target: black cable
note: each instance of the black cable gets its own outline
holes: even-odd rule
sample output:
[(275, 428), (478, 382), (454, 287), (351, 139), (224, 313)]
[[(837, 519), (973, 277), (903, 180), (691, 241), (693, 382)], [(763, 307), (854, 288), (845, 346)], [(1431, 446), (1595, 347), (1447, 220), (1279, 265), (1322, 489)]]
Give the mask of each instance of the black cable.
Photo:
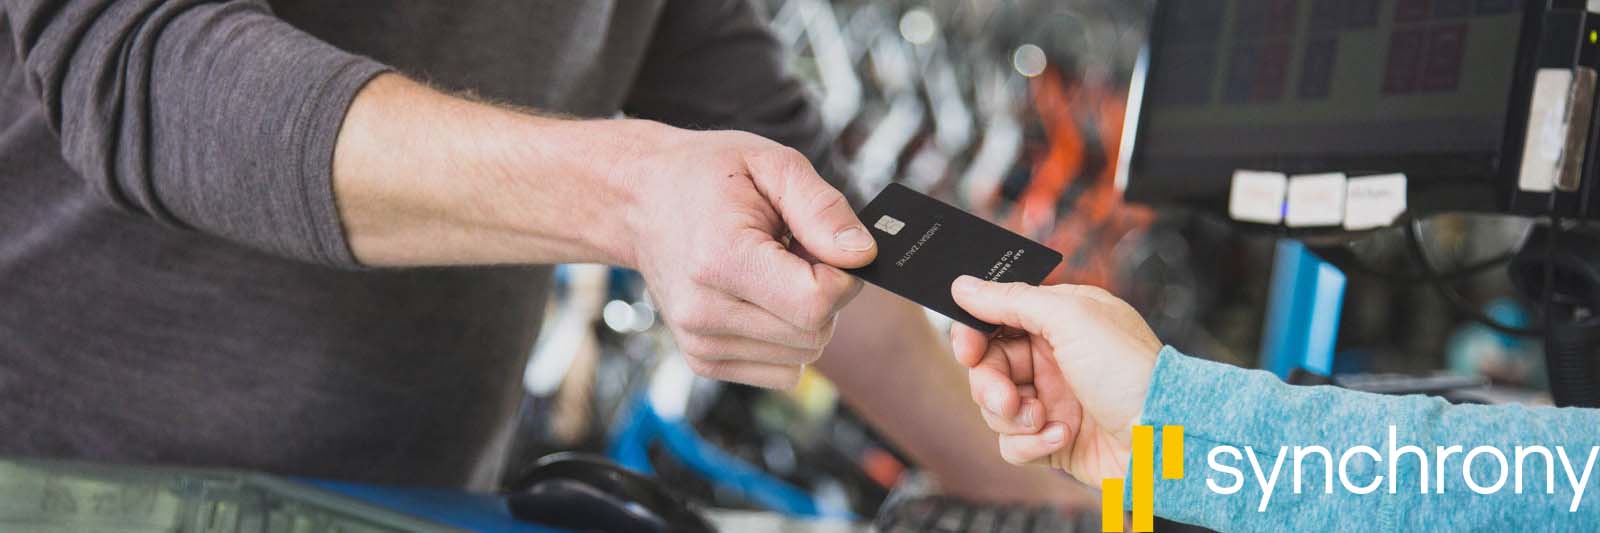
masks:
[(1437, 293), (1455, 307), (1458, 311), (1469, 318), (1503, 334), (1522, 337), (1542, 337), (1546, 331), (1544, 327), (1524, 328), (1514, 327), (1503, 324), (1485, 314), (1451, 286), (1446, 278), (1436, 271), (1430, 261), (1421, 240), (1419, 228), (1421, 223), (1421, 219), (1414, 219), (1405, 223), (1404, 228), (1408, 246), (1415, 261), (1424, 274), (1425, 280), (1434, 288)]
[(1339, 265), (1379, 279), (1383, 282), (1409, 284), (1425, 282), (1435, 279), (1446, 281), (1457, 281), (1476, 276), (1500, 267), (1512, 261), (1518, 253), (1514, 250), (1477, 262), (1455, 268), (1451, 271), (1432, 276), (1407, 273), (1396, 273), (1382, 270), (1371, 266), (1361, 259), (1359, 255), (1344, 247), (1334, 247), (1320, 251), (1332, 259), (1337, 258), (1342, 260)]

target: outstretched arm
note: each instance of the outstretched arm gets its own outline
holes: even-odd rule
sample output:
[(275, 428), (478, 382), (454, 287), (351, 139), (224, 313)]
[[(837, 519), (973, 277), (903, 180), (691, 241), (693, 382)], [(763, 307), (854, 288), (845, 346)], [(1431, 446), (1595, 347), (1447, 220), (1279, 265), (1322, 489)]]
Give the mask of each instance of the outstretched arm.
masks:
[[(994, 284), (966, 278), (953, 287), (957, 303), (980, 318), (1024, 334), (992, 338), (959, 326), (953, 336), (957, 357), (971, 368), (973, 394), (1006, 398), (990, 422), (1009, 461), (1056, 466), (1091, 484), (1107, 478), (1131, 479), (1131, 461), (1160, 462), (1165, 438), (1154, 438), (1150, 457), (1132, 457), (1132, 426), (1150, 426), (1164, 436), (1165, 426), (1183, 427), (1183, 478), (1154, 481), (1153, 514), (1219, 530), (1260, 531), (1305, 530), (1333, 531), (1594, 530), (1600, 527), (1600, 505), (1592, 493), (1600, 410), (1453, 405), (1436, 398), (1381, 396), (1328, 387), (1291, 387), (1267, 373), (1193, 359), (1161, 346), (1132, 308), (1103, 291), (1089, 287)], [(1013, 424), (1018, 403), (1042, 406), (1051, 427), (1064, 429), (1064, 441)]]
[[(838, 269), (870, 263), (876, 246), (839, 192), (822, 180), (803, 154), (747, 132), (694, 132), (639, 120), (580, 121), (541, 116), (446, 95), (391, 73), (384, 66), (320, 42), (274, 17), (262, 1), (132, 0), (3, 0), (3, 20), (23, 75), (59, 135), (64, 157), (108, 203), (185, 230), (195, 230), (295, 259), (338, 267), (459, 265), (593, 261), (640, 269), (693, 369), (708, 377), (774, 387), (791, 385), (831, 336), (835, 314), (860, 285)], [(802, 254), (779, 241), (789, 233)]]
[[(355, 256), (368, 265), (402, 265), (598, 262), (640, 269), (692, 369), (706, 377), (772, 387), (786, 387), (798, 379), (801, 365), (814, 361), (832, 333), (835, 315), (861, 285), (837, 268), (863, 264), (872, 259), (876, 247), (842, 195), (819, 177), (804, 155), (766, 139), (743, 132), (695, 132), (641, 120), (570, 120), (519, 112), (445, 95), (398, 76), (384, 74), (358, 95), (341, 134), (334, 164), (334, 188)], [(790, 231), (801, 254), (778, 241)]]

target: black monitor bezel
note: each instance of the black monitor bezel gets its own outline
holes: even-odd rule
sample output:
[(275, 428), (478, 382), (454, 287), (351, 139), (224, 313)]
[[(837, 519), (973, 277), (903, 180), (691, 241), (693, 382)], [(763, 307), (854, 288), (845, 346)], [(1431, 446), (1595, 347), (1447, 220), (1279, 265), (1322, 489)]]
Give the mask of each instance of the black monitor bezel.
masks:
[[(1150, 14), (1149, 40), (1130, 86), (1128, 115), (1125, 119), (1124, 149), (1116, 180), (1128, 201), (1149, 204), (1176, 204), (1226, 216), (1231, 172), (1242, 169), (1275, 171), (1293, 174), (1324, 172), (1344, 172), (1354, 175), (1404, 172), (1410, 180), (1410, 212), (1415, 215), (1448, 211), (1505, 212), (1511, 208), (1508, 187), (1514, 189), (1520, 169), (1528, 119), (1528, 107), (1538, 66), (1537, 56), (1546, 2), (1539, 0), (1521, 0), (1523, 17), (1501, 145), (1499, 152), (1464, 155), (1460, 153), (1371, 157), (1276, 158), (1267, 156), (1207, 158), (1214, 170), (1205, 175), (1169, 175), (1139, 179), (1146, 163), (1139, 140), (1150, 118), (1145, 111), (1148, 75), (1161, 67), (1151, 50), (1159, 49), (1165, 32), (1158, 26), (1170, 2), (1183, 0), (1156, 1)], [(1193, 192), (1175, 191), (1175, 183), (1190, 185)]]

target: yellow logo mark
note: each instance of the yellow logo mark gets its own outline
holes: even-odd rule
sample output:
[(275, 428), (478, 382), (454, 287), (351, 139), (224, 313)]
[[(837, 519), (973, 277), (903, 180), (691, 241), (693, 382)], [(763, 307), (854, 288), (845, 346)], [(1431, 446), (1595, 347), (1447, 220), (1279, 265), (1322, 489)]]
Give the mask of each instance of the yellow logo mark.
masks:
[[(1154, 474), (1154, 428), (1150, 426), (1133, 426), (1132, 431), (1131, 464), (1132, 489), (1132, 531), (1136, 533), (1147, 533), (1154, 531), (1153, 500)], [(1102, 532), (1119, 533), (1124, 531), (1123, 514), (1124, 478), (1107, 478), (1102, 480)], [(1184, 475), (1183, 452), (1183, 426), (1163, 426), (1162, 431), (1162, 479), (1182, 479)]]

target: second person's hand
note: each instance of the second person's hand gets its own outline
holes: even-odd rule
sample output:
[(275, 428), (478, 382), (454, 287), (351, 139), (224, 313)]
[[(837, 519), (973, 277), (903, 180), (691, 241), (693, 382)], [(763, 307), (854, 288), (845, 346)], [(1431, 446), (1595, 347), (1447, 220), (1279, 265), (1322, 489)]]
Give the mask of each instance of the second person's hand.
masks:
[(1084, 483), (1095, 485), (1103, 478), (1123, 476), (1130, 452), (1132, 426), (1139, 418), (1161, 344), (1139, 314), (1127, 304), (1099, 288), (1084, 286), (1039, 287), (1016, 283), (998, 284), (964, 276), (951, 287), (956, 303), (979, 319), (1006, 328), (993, 337), (958, 323), (951, 335), (956, 358), (969, 369), (971, 392), (990, 427), (999, 434), (999, 449), (1006, 460), (1018, 464), (1039, 464), (1063, 470)]

